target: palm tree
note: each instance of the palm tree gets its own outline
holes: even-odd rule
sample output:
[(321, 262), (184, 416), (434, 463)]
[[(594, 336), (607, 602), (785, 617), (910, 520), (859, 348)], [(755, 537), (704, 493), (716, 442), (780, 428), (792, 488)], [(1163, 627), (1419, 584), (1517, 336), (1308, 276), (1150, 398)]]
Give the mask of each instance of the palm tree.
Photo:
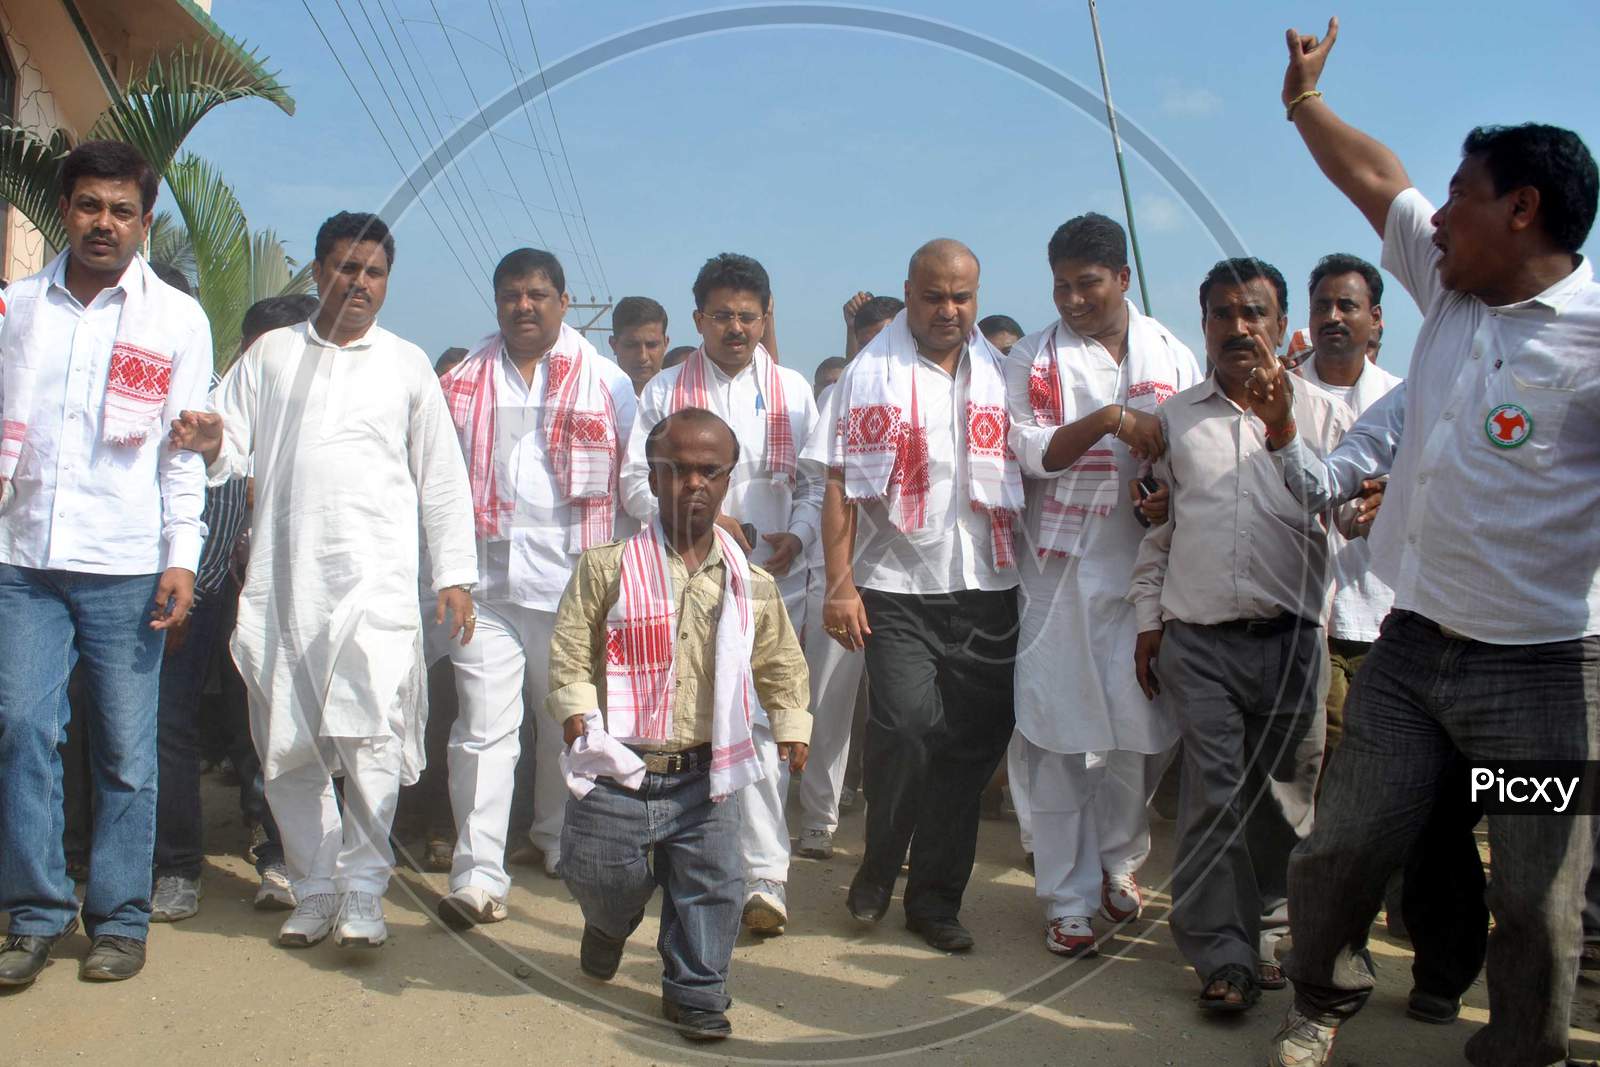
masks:
[[(225, 103), (244, 98), (266, 99), (292, 115), (294, 103), (274, 74), (264, 71), (256, 54), (224, 34), (222, 42), (182, 48), (152, 58), (144, 72), (134, 79), (89, 130), (89, 137), (120, 140), (133, 145), (166, 181), (188, 239), (199, 300), (210, 318), (217, 366), (227, 365), (236, 351), (242, 314), (249, 305), (256, 275), (273, 273), (274, 265), (258, 270), (251, 236), (236, 196), (212, 167), (193, 153), (178, 155), (184, 139), (208, 113)], [(64, 247), (67, 239), (58, 211), (60, 165), (72, 141), (67, 133), (57, 129), (47, 138), (19, 127), (0, 127), (0, 197), (14, 205), (55, 250)], [(163, 241), (170, 241), (175, 223), (168, 215)]]

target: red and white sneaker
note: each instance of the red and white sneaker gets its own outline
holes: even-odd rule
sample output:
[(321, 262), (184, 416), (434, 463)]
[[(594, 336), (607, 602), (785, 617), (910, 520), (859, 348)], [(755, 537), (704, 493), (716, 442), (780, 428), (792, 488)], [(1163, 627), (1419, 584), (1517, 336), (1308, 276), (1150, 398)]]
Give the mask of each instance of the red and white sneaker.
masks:
[(1095, 936), (1087, 917), (1070, 916), (1050, 920), (1047, 925), (1045, 940), (1046, 947), (1054, 954), (1071, 958), (1096, 955)]
[(1101, 915), (1110, 922), (1119, 924), (1137, 919), (1142, 911), (1142, 899), (1140, 887), (1131, 875), (1116, 875), (1106, 874), (1103, 878)]

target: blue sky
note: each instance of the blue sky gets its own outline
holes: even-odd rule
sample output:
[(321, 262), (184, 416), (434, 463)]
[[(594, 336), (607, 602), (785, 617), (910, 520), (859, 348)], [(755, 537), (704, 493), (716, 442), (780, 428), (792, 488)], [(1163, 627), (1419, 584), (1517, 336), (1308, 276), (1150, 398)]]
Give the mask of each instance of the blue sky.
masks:
[[(541, 104), (508, 117), (402, 217), (392, 220), (400, 250), (382, 322), (434, 354), (493, 329), (486, 273), (500, 254), (527, 243), (559, 250), (575, 300), (649, 294), (668, 307), (674, 343), (693, 343), (691, 282), (702, 261), (721, 250), (756, 255), (773, 275), (783, 361), (806, 371), (841, 347), (841, 303), (857, 289), (899, 295), (908, 253), (933, 235), (965, 239), (983, 260), (980, 313), (1009, 313), (1031, 331), (1054, 319), (1044, 246), (1055, 225), (1090, 208), (1123, 217), (1114, 159), (1103, 123), (1004, 69), (922, 42), (857, 30), (791, 27), (736, 31), (667, 44), (594, 70), (551, 93), (565, 156), (533, 150), (534, 140), (556, 147), (550, 111)], [(354, 91), (299, 0), (215, 0), (214, 15), (229, 32), (260, 48), (297, 98), (296, 116), (250, 101), (215, 111), (188, 141), (232, 181), (253, 226), (277, 229), (293, 255), (308, 256), (316, 226), (337, 209), (374, 209), (390, 198), (408, 167), (467, 116), (535, 68), (522, 0), (307, 0), (355, 83)], [(1291, 326), (1305, 323), (1305, 276), (1322, 253), (1345, 250), (1377, 260), (1378, 239), (1315, 169), (1279, 105), (1286, 25), (1321, 34), (1330, 9), (1301, 2), (1226, 0), (1206, 5), (1102, 0), (1100, 13), (1118, 112), (1150, 133), (1194, 179), (1252, 253), (1278, 265), (1290, 282)], [(1359, 2), (1340, 6), (1341, 34), (1322, 86), (1338, 113), (1394, 147), (1429, 198), (1441, 199), (1466, 129), (1479, 123), (1537, 120), (1571, 127), (1600, 149), (1600, 21), (1591, 0), (1501, 6)], [(1200, 352), (1197, 282), (1222, 252), (1196, 216), (1144, 158), (1127, 157), (1154, 313)], [(1098, 94), (1098, 75), (1085, 4), (1045, 0), (931, 1), (900, 9), (995, 39), (1054, 67)], [(689, 2), (525, 2), (545, 65), (624, 30), (707, 8)], [(1403, 374), (1420, 316), (1397, 285), (1390, 286), (1383, 364)], [(360, 54), (352, 23), (378, 72)]]

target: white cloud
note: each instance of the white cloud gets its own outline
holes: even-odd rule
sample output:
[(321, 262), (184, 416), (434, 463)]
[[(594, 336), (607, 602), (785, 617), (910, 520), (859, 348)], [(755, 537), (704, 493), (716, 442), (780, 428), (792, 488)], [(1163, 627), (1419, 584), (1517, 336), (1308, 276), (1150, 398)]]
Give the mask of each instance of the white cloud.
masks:
[(1136, 205), (1137, 216), (1136, 221), (1141, 230), (1154, 234), (1175, 232), (1184, 228), (1187, 223), (1187, 212), (1178, 202), (1167, 196), (1138, 197)]
[(1208, 89), (1195, 87), (1172, 86), (1163, 93), (1161, 104), (1162, 111), (1167, 115), (1182, 118), (1206, 118), (1220, 113), (1224, 102), (1218, 94)]

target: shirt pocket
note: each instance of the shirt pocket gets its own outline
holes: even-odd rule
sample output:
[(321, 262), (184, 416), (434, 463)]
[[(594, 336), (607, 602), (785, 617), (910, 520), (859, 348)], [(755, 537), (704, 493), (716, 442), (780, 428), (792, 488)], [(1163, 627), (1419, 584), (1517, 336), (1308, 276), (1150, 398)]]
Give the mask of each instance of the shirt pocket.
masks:
[(1480, 441), (1497, 457), (1526, 470), (1543, 471), (1550, 469), (1558, 459), (1560, 435), (1577, 392), (1573, 384), (1575, 376), (1548, 360), (1522, 358), (1529, 353), (1519, 353), (1518, 359), (1504, 371), (1493, 376), (1485, 392), (1485, 408), (1481, 414)]

